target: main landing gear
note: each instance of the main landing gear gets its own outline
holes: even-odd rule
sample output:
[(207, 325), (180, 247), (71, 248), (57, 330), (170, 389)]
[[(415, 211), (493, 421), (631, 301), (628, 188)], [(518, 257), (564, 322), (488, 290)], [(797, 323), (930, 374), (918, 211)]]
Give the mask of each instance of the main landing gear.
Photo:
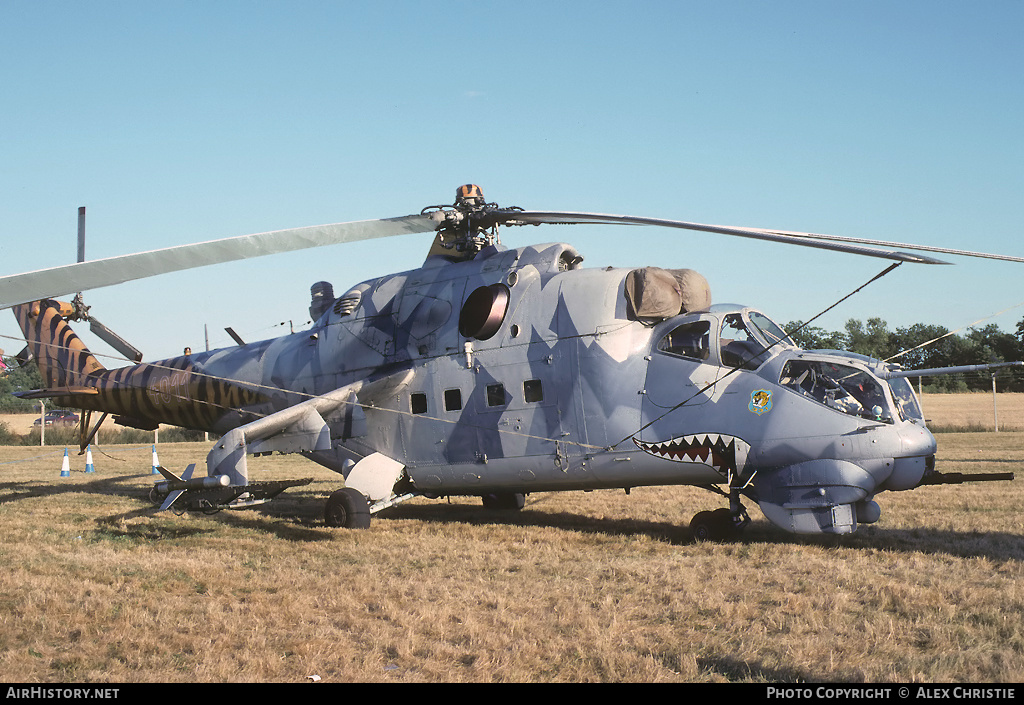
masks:
[(365, 495), (352, 488), (342, 488), (331, 494), (325, 505), (325, 523), (331, 528), (357, 528), (364, 529), (370, 526), (370, 514), (369, 503)]
[(482, 501), (484, 508), (491, 510), (510, 510), (515, 511), (522, 510), (525, 505), (525, 494), (521, 493), (494, 493), (481, 496)]
[[(377, 501), (371, 508), (370, 501), (364, 494), (353, 488), (341, 488), (331, 494), (325, 503), (324, 518), (326, 526), (334, 528), (345, 528), (364, 529), (370, 526), (372, 513), (418, 495), (411, 493), (392, 497), (384, 502)], [(525, 493), (494, 493), (482, 496), (483, 506), (488, 510), (511, 511), (523, 510), (525, 504)]]

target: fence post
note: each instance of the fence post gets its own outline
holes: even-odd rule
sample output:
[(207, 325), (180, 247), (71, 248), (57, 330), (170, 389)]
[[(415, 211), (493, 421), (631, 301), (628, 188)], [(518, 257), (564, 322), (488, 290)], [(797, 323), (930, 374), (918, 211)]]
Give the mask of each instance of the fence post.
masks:
[(994, 426), (994, 431), (998, 433), (998, 417), (997, 408), (996, 385), (996, 375), (993, 371), (992, 376), (992, 382), (993, 404)]

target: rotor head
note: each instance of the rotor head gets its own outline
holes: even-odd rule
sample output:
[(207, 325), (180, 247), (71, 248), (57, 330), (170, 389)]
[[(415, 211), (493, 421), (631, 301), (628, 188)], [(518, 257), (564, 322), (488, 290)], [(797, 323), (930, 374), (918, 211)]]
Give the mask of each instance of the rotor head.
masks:
[(498, 226), (509, 221), (508, 211), (521, 211), (517, 208), (501, 208), (495, 203), (487, 203), (480, 186), (473, 184), (464, 184), (457, 189), (455, 203), (450, 206), (430, 206), (421, 210), (421, 215), (427, 215), (436, 225), (437, 236), (429, 254), (440, 254), (458, 260), (471, 258), (486, 247), (499, 244)]
[(475, 207), (484, 205), (486, 201), (483, 195), (482, 190), (478, 185), (472, 184), (467, 184), (461, 186), (457, 189), (455, 207)]

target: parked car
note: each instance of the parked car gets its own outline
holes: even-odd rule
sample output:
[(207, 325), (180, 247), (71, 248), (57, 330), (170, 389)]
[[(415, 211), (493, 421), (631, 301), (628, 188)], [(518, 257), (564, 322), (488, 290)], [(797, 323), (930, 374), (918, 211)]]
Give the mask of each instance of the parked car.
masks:
[[(73, 412), (68, 410), (51, 410), (45, 414), (45, 422), (46, 426), (70, 426), (79, 423), (79, 416)], [(38, 417), (34, 422), (35, 427), (40, 425), (40, 420)]]

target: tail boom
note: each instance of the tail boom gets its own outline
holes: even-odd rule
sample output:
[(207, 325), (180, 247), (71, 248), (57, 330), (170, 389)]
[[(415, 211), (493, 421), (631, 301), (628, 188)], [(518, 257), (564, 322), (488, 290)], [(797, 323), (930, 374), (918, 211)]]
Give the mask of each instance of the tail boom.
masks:
[(18, 393), (22, 398), (51, 398), (57, 405), (110, 413), (122, 425), (151, 429), (162, 423), (198, 430), (215, 431), (240, 425), (247, 411), (266, 403), (269, 399), (255, 385), (205, 373), (195, 358), (187, 355), (151, 363), (142, 363), (114, 369), (106, 369), (72, 329), (63, 316), (61, 303), (51, 300), (43, 300), (12, 307), (45, 383), (44, 389)]

